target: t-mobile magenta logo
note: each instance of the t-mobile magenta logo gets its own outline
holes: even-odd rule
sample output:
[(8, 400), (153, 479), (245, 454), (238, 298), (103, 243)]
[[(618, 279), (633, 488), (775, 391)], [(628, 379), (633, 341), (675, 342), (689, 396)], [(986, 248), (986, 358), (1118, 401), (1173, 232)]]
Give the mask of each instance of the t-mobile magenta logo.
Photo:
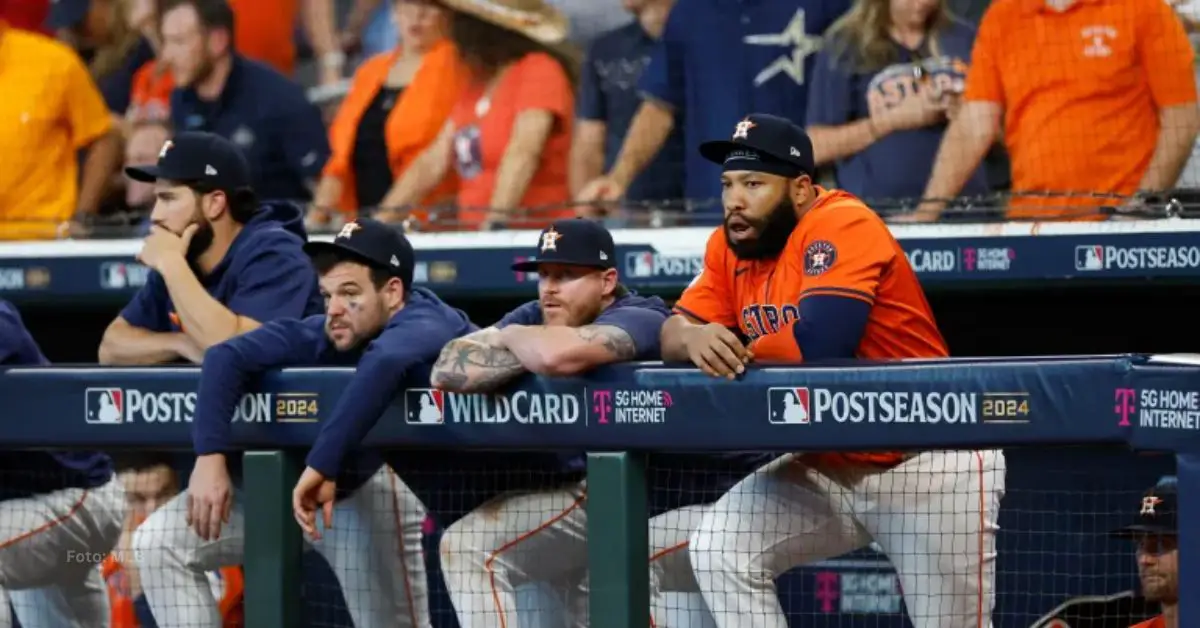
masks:
[(1129, 418), (1132, 413), (1135, 412), (1134, 401), (1135, 393), (1134, 389), (1128, 388), (1119, 388), (1115, 390), (1115, 398), (1116, 404), (1114, 411), (1120, 418), (1119, 426), (1131, 426)]
[(814, 598), (820, 603), (822, 613), (831, 613), (836, 612), (835, 602), (837, 601), (840, 595), (839, 576), (838, 572), (830, 571), (822, 571), (815, 574), (816, 585), (814, 594)]
[(609, 416), (613, 408), (612, 403), (612, 392), (608, 390), (598, 390), (593, 392), (593, 409), (598, 417), (598, 424), (607, 424), (609, 421)]
[(976, 267), (976, 249), (969, 247), (963, 249), (963, 259), (965, 268), (969, 271), (974, 271)]

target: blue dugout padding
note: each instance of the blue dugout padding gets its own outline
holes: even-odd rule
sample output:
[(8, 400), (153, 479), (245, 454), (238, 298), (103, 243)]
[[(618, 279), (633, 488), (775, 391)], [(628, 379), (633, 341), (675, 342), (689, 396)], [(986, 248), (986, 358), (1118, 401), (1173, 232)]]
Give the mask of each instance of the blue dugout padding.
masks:
[[(385, 448), (585, 449), (596, 453), (590, 461), (589, 528), (604, 530), (606, 561), (593, 584), (593, 623), (601, 628), (623, 626), (630, 617), (645, 617), (645, 492), (630, 484), (644, 482), (637, 451), (787, 451), (986, 448), (1028, 445), (1125, 444), (1135, 449), (1176, 452), (1183, 522), (1200, 519), (1200, 431), (1200, 358), (1185, 356), (1066, 356), (1022, 359), (961, 359), (755, 367), (737, 381), (714, 380), (691, 368), (653, 363), (618, 365), (574, 380), (528, 377), (497, 395), (459, 395), (428, 389), (420, 376), (397, 398), (368, 437), (367, 445)], [(4, 448), (190, 448), (190, 427), (198, 376), (197, 368), (42, 367), (9, 369), (0, 376), (0, 394), (11, 406), (0, 439)], [(243, 399), (232, 428), (235, 442), (246, 449), (285, 452), (273, 458), (292, 460), (313, 441), (322, 421), (328, 419), (353, 370), (333, 368), (303, 368), (269, 374)], [(1180, 536), (1180, 590), (1200, 581), (1200, 536), (1184, 525)], [(1181, 601), (1181, 625), (1200, 625), (1200, 606), (1186, 596)], [(247, 517), (248, 527), (289, 524)], [(270, 588), (270, 597), (291, 595), (288, 586)], [(247, 604), (259, 604), (248, 589)]]

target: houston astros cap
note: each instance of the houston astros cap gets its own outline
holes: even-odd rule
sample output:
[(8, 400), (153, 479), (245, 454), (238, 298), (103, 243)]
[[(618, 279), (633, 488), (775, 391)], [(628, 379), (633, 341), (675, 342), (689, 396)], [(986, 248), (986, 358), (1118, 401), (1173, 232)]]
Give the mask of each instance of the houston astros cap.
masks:
[(1147, 534), (1177, 534), (1177, 484), (1171, 480), (1164, 480), (1146, 492), (1137, 503), (1137, 515), (1133, 523), (1112, 532), (1112, 536), (1120, 538), (1132, 538)]
[(132, 179), (144, 182), (153, 182), (160, 179), (190, 183), (205, 183), (218, 190), (231, 191), (252, 186), (249, 166), (240, 149), (227, 139), (214, 134), (203, 132), (182, 132), (165, 142), (159, 153), (157, 163), (153, 166), (125, 168), (125, 173)]
[(412, 245), (400, 229), (369, 218), (361, 218), (344, 225), (332, 242), (310, 241), (304, 245), (305, 252), (311, 256), (326, 252), (331, 252), (346, 255), (373, 267), (383, 269), (401, 280), (406, 289), (412, 285), (415, 262), (415, 255)]
[(549, 263), (582, 266), (604, 269), (616, 268), (615, 247), (611, 233), (599, 222), (581, 218), (557, 220), (539, 234), (535, 256), (518, 262), (512, 265), (513, 270), (523, 272), (536, 271), (540, 264)]
[(699, 151), (705, 159), (724, 166), (724, 171), (739, 170), (752, 170), (792, 178), (805, 174), (815, 176), (816, 168), (811, 140), (802, 128), (789, 120), (781, 117), (767, 114), (751, 114), (736, 124), (730, 140), (709, 141), (700, 145)]

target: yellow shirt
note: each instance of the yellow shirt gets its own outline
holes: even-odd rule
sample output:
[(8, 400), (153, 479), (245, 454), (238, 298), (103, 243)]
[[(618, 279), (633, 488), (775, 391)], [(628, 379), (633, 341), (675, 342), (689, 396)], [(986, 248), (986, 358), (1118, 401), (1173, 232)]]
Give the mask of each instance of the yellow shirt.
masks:
[(0, 239), (36, 239), (55, 238), (59, 225), (75, 214), (77, 200), (78, 172), (77, 152), (110, 131), (112, 120), (102, 96), (76, 53), (63, 44), (39, 34), (11, 28), (0, 22), (0, 158)]

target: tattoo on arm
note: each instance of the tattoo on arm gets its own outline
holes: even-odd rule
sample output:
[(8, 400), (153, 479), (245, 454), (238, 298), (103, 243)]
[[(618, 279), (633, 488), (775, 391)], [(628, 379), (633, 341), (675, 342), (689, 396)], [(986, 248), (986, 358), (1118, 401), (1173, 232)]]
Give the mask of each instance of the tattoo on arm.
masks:
[(498, 387), (525, 372), (525, 368), (511, 351), (491, 343), (495, 336), (495, 330), (483, 330), (477, 334), (450, 341), (443, 349), (433, 368), (433, 384), (440, 388), (465, 392), (484, 392)]
[(578, 336), (587, 343), (598, 345), (604, 348), (612, 357), (613, 362), (633, 360), (637, 354), (637, 348), (630, 334), (618, 327), (610, 325), (587, 325), (577, 329)]

